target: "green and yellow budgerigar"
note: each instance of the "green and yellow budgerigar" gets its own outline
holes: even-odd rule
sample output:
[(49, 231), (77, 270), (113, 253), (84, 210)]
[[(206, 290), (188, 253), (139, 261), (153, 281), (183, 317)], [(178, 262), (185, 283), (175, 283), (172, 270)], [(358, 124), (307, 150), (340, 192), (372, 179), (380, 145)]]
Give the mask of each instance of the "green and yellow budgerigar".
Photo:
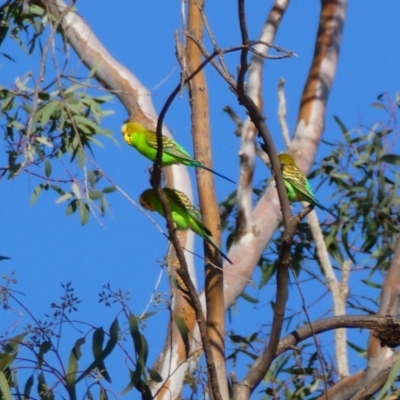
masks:
[(315, 197), (308, 181), (304, 174), (301, 171), (296, 164), (293, 158), (290, 154), (283, 153), (279, 155), (284, 181), (287, 191), (288, 197), (291, 202), (301, 201), (305, 201), (314, 205), (328, 212), (336, 218), (339, 217), (320, 203)]
[[(170, 204), (171, 210), (172, 218), (178, 230), (191, 230), (213, 246), (223, 258), (232, 264), (232, 263), (211, 238), (211, 233), (202, 220), (198, 211), (193, 206), (186, 194), (178, 190), (169, 188), (163, 188), (164, 192)], [(140, 195), (139, 200), (142, 207), (150, 211), (155, 211), (164, 216), (165, 216), (164, 210), (161, 202), (156, 195), (154, 189), (147, 189)]]
[[(135, 148), (144, 156), (153, 161), (155, 160), (157, 152), (157, 136), (155, 131), (149, 130), (137, 122), (127, 122), (122, 125), (123, 138), (127, 144)], [(163, 147), (162, 158), (162, 166), (169, 166), (175, 164), (183, 164), (183, 165), (196, 167), (204, 169), (233, 183), (236, 183), (234, 181), (207, 167), (192, 157), (178, 144), (173, 140), (163, 135), (162, 136)]]

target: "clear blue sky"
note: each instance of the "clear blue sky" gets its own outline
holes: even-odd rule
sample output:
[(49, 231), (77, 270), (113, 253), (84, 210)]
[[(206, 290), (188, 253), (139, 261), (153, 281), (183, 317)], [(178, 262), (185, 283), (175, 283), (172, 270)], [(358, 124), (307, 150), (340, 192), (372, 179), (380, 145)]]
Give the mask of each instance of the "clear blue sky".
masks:
[[(160, 270), (157, 260), (162, 259), (167, 247), (166, 241), (139, 209), (133, 206), (116, 192), (108, 197), (112, 213), (101, 219), (107, 229), (103, 229), (92, 217), (88, 226), (81, 227), (77, 216), (65, 217), (65, 204), (55, 205), (57, 196), (51, 192), (42, 194), (34, 207), (29, 206), (30, 195), (38, 182), (34, 177), (23, 174), (12, 181), (0, 180), (0, 206), (4, 214), (0, 225), (1, 245), (0, 254), (8, 256), (13, 260), (0, 262), (1, 276), (16, 271), (18, 285), (14, 288), (25, 295), (19, 297), (39, 319), (50, 310), (50, 302), (58, 301), (62, 291), (60, 284), (72, 281), (77, 294), (83, 301), (75, 318), (108, 328), (118, 308), (108, 309), (98, 303), (98, 294), (104, 284), (110, 283), (113, 288), (131, 292), (130, 308), (137, 314), (142, 313), (155, 286)], [(382, 118), (382, 114), (370, 107), (378, 94), (387, 92), (393, 99), (400, 86), (400, 54), (398, 50), (400, 3), (395, 0), (387, 0), (384, 5), (380, 1), (353, 2), (349, 4), (338, 68), (328, 106), (324, 139), (334, 142), (340, 139), (340, 131), (332, 119), (336, 114), (350, 127), (369, 125)], [(139, 2), (102, 0), (101, 8), (92, 1), (78, 1), (76, 6), (100, 40), (116, 59), (130, 69), (151, 90), (156, 110), (160, 110), (170, 92), (179, 80), (179, 67), (175, 57), (173, 31), (180, 28), (180, 1), (151, 0)], [(296, 122), (299, 100), (313, 52), (319, 11), (319, 1), (293, 1), (281, 26), (275, 43), (298, 54), (297, 58), (267, 62), (265, 73), (265, 114), (270, 128), (277, 140), (278, 151), (284, 150), (277, 121), (276, 88), (279, 78), (285, 77), (289, 125), (292, 132)], [(104, 120), (104, 127), (113, 131), (119, 146), (103, 139), (104, 149), (95, 148), (96, 162), (135, 200), (148, 185), (148, 161), (123, 144), (120, 132), (121, 123), (128, 117), (124, 109), (115, 98), (106, 108), (116, 111), (114, 115)], [(239, 140), (233, 135), (234, 125), (221, 109), (228, 104), (243, 116), (235, 98), (216, 73), (209, 68), (208, 73), (215, 169), (237, 180)], [(221, 48), (239, 44), (236, 2), (225, 0), (217, 2), (208, 1), (206, 10), (210, 25)], [(8, 87), (18, 76), (30, 71), (36, 76), (39, 66), (38, 57), (29, 58), (8, 38), (0, 49), (17, 60), (16, 64), (0, 57), (1, 84)], [(165, 121), (178, 140), (186, 149), (191, 150), (190, 114), (185, 96), (173, 104)], [(157, 355), (164, 340), (163, 335), (167, 312), (163, 312), (149, 320), (145, 333), (150, 343), (152, 360)], [(251, 39), (258, 36), (271, 2), (248, 0), (248, 23)], [(19, 305), (12, 305), (16, 313), (5, 312), (1, 330), (18, 333), (27, 322)], [(216, 177), (218, 198), (222, 200), (236, 187)], [(69, 68), (81, 77), (87, 72), (80, 62), (73, 56)], [(257, 167), (256, 182), (271, 175), (261, 163)], [(232, 72), (236, 72), (239, 54), (231, 54), (227, 59)], [(64, 339), (67, 350), (80, 335), (71, 330), (71, 336)], [(114, 374), (113, 379), (119, 383), (119, 391), (127, 382), (128, 374), (118, 377)], [(238, 302), (238, 319), (250, 305)], [(169, 290), (165, 273), (158, 291)], [(314, 308), (314, 316), (320, 316), (325, 309)], [(326, 148), (321, 148), (316, 161), (326, 154)], [(254, 310), (254, 321), (262, 322), (259, 314)], [(6, 155), (0, 154), (2, 166), (7, 162)], [(312, 304), (316, 297), (310, 293), (307, 302)], [(164, 220), (152, 215), (164, 229)], [(254, 326), (248, 331), (237, 332), (245, 335), (258, 328)], [(263, 295), (264, 304), (272, 298)], [(393, 152), (399, 152), (398, 143)], [(199, 258), (199, 271), (203, 265)], [(202, 251), (198, 240), (197, 250)]]

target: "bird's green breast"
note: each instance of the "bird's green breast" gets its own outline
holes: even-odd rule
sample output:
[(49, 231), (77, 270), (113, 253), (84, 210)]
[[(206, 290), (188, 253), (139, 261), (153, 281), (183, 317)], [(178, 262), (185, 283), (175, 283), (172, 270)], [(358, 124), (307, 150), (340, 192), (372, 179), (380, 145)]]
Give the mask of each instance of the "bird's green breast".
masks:
[(297, 198), (297, 196), (295, 188), (286, 180), (284, 180), (284, 183), (286, 187), (287, 191), (287, 193), (289, 201), (293, 202), (295, 201), (299, 201)]
[(187, 229), (191, 230), (202, 237), (204, 236), (204, 230), (202, 221), (197, 221), (197, 218), (191, 216), (191, 215), (186, 208), (182, 208), (175, 203), (172, 206), (172, 215), (173, 219), (176, 224), (178, 229), (183, 230)]
[[(171, 211), (172, 218), (178, 230), (186, 230), (191, 228), (190, 223), (190, 217), (185, 210), (177, 205), (176, 202), (167, 195), (168, 199), (170, 203)], [(165, 217), (164, 209), (159, 199), (155, 197), (155, 208), (158, 213)]]
[(185, 230), (190, 228), (187, 213), (181, 209), (175, 210), (173, 206), (172, 213), (172, 217), (176, 225), (178, 230)]
[(144, 156), (148, 158), (153, 161), (155, 160), (156, 154), (156, 149), (152, 149), (151, 147), (147, 145), (145, 133), (139, 132), (141, 133), (134, 133), (131, 138), (131, 142), (130, 144), (134, 147)]
[[(156, 133), (151, 131), (136, 133), (132, 136), (131, 141), (131, 145), (137, 149), (142, 155), (149, 159), (153, 161), (156, 159), (157, 152), (157, 148)], [(168, 146), (164, 145), (162, 156), (162, 165), (167, 166), (178, 163), (183, 163), (178, 157), (174, 155), (168, 154)], [(185, 155), (182, 151), (183, 155)]]

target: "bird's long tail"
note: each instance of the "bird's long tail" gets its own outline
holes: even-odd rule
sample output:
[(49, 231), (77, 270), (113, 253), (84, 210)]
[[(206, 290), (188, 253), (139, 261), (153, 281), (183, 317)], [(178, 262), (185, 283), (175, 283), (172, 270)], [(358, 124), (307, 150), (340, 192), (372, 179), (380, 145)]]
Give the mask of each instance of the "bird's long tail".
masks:
[(337, 215), (330, 210), (324, 206), (318, 201), (315, 201), (315, 205), (319, 207), (321, 209), (325, 211), (326, 211), (331, 214), (334, 218), (339, 219), (338, 215)]
[(195, 165), (195, 166), (206, 170), (218, 176), (235, 184), (236, 184), (236, 182), (225, 176), (219, 173), (212, 169), (207, 167), (200, 163), (198, 164)]
[(204, 235), (203, 238), (212, 245), (219, 254), (226, 260), (231, 264), (233, 265), (232, 261), (226, 256), (212, 239), (208, 235)]

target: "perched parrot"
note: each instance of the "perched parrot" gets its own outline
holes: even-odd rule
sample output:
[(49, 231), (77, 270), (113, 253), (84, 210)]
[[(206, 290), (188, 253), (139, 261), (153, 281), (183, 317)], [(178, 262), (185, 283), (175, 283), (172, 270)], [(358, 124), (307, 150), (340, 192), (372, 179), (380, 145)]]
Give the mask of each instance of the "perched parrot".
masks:
[(315, 197), (307, 179), (297, 166), (292, 156), (288, 154), (284, 153), (279, 155), (284, 181), (287, 191), (288, 197), (291, 202), (301, 201), (305, 201), (314, 205), (328, 212), (338, 220), (338, 216), (320, 203)]
[[(145, 128), (141, 124), (134, 122), (127, 122), (122, 125), (123, 138), (127, 144), (135, 148), (144, 156), (153, 161), (155, 160), (157, 152), (157, 139), (156, 132)], [(183, 164), (183, 165), (196, 167), (204, 169), (233, 183), (236, 183), (232, 180), (205, 166), (191, 157), (182, 147), (173, 140), (163, 135), (162, 138), (163, 143), (162, 164), (164, 166), (169, 166), (173, 164)]]
[[(202, 220), (198, 211), (193, 206), (186, 194), (178, 190), (169, 188), (163, 188), (164, 192), (170, 204), (172, 216), (172, 218), (178, 230), (185, 230), (189, 229), (198, 235), (213, 246), (228, 262), (232, 263), (211, 238), (211, 233)], [(165, 216), (162, 204), (156, 195), (154, 189), (146, 189), (140, 196), (139, 201), (142, 207), (150, 211), (155, 211), (164, 216)]]

